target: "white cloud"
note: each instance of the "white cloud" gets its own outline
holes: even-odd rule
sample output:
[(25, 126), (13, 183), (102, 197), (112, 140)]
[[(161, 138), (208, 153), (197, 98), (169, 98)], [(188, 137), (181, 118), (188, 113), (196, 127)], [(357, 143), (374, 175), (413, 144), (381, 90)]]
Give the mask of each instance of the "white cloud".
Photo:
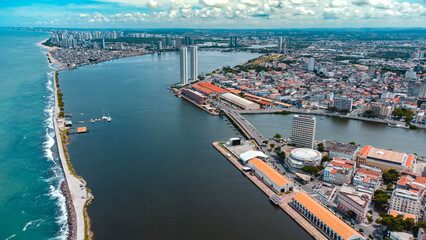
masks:
[(207, 6), (212, 7), (222, 7), (226, 5), (230, 1), (226, 0), (200, 0), (200, 4), (201, 3)]

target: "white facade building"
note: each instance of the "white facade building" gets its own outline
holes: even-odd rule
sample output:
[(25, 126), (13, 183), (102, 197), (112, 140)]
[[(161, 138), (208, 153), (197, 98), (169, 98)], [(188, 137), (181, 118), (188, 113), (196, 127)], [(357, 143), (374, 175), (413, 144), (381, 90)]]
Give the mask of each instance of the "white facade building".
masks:
[(194, 45), (190, 47), (190, 70), (191, 76), (190, 74), (190, 79), (194, 81), (198, 79), (198, 46), (196, 45)]
[(188, 84), (188, 75), (187, 58), (187, 47), (181, 47), (180, 50), (180, 79), (182, 84), (184, 85)]
[(314, 148), (315, 141), (316, 123), (316, 117), (308, 115), (294, 115), (293, 117), (292, 130), (292, 143), (297, 147), (301, 147)]
[(421, 205), (421, 200), (418, 193), (407, 190), (396, 188), (392, 193), (392, 195), (390, 201), (390, 209), (395, 211), (402, 212), (418, 216), (419, 212), (419, 208)]

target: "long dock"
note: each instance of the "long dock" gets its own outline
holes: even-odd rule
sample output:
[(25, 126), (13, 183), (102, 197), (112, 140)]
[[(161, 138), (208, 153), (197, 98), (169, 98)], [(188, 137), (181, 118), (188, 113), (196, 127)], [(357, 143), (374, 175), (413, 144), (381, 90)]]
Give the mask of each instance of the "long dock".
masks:
[[(292, 197), (298, 192), (297, 188), (293, 193), (284, 195), (282, 198), (283, 199), (282, 203), (278, 205), (281, 209), (295, 221), (309, 234), (315, 239), (320, 240), (327, 240), (328, 238), (326, 237), (317, 229), (302, 216), (298, 213), (291, 207), (287, 204), (292, 200)], [(259, 179), (255, 176), (253, 176), (248, 173), (243, 171), (243, 165), (233, 156), (228, 157), (227, 152), (224, 148), (220, 146), (220, 143), (214, 141), (213, 145), (220, 153), (238, 169), (249, 179), (260, 189), (269, 197), (277, 194), (267, 186)]]

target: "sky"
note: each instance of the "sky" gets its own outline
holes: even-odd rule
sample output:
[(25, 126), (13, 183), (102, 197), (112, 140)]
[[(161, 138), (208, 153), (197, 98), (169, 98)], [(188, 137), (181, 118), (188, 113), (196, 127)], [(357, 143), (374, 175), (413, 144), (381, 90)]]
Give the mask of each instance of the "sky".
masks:
[(426, 0), (266, 0), (0, 0), (0, 27), (52, 27), (75, 28), (217, 28), (242, 29), (297, 28), (349, 28), (372, 27), (426, 27)]

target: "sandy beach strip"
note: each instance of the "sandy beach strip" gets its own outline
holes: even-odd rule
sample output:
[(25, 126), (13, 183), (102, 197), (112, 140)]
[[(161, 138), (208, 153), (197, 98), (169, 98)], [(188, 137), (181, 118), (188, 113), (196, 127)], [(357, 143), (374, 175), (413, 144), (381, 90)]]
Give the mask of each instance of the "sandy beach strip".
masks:
[(37, 42), (37, 46), (43, 47), (43, 48), (47, 49), (46, 53), (49, 59), (50, 63), (59, 63), (59, 61), (58, 61), (52, 56), (51, 51), (56, 50), (54, 49), (58, 49), (58, 47), (54, 46), (47, 46), (43, 44), (43, 43), (47, 41), (48, 39), (45, 40), (38, 43)]

